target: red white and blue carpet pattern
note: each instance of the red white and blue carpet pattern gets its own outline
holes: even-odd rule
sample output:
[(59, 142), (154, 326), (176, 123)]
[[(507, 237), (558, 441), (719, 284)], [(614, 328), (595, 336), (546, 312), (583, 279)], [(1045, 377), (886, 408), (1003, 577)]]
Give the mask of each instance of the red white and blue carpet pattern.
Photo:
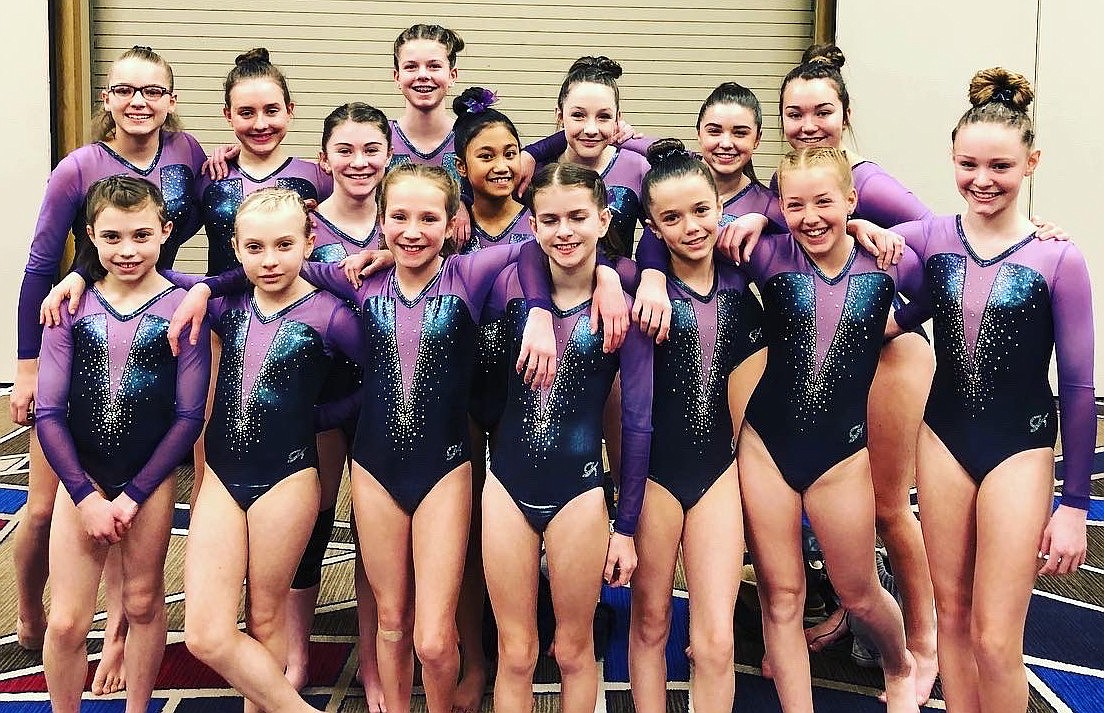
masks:
[[(1028, 618), (1025, 654), (1032, 694), (1030, 711), (1086, 713), (1104, 711), (1104, 479), (1098, 474), (1093, 481), (1093, 500), (1089, 516), (1090, 560), (1075, 577), (1038, 581)], [(305, 698), (319, 710), (353, 713), (366, 710), (363, 691), (356, 682), (356, 623), (352, 590), (352, 546), (348, 523), (349, 501), (346, 487), (338, 506), (338, 519), (327, 555), (312, 644), (312, 667)], [(0, 421), (0, 573), (0, 586), (6, 594), (0, 600), (0, 713), (45, 713), (49, 708), (40, 655), (20, 650), (14, 636), (15, 601), (11, 560), (12, 542), (26, 499), (28, 433)], [(241, 710), (241, 699), (222, 679), (189, 655), (183, 642), (182, 560), (188, 520), (187, 495), (191, 477), (182, 477), (166, 575), (170, 637), (150, 713), (192, 713)], [(856, 666), (845, 648), (812, 656), (817, 711), (857, 713), (886, 710), (875, 698), (880, 686), (880, 672)], [(627, 623), (631, 590), (605, 590), (602, 598), (616, 611), (609, 651), (599, 666), (602, 676), (598, 711), (632, 711), (627, 662)], [(736, 711), (779, 711), (772, 683), (758, 675), (763, 648), (753, 635), (738, 632)], [(668, 711), (688, 711), (689, 664), (684, 654), (688, 633), (688, 610), (685, 590), (673, 590), (674, 618), (668, 650)], [(542, 657), (535, 676), (536, 710), (558, 710), (558, 675), (554, 662)], [(92, 713), (123, 712), (123, 693), (99, 698), (86, 694), (83, 710)], [(95, 629), (89, 639), (89, 683), (98, 660), (102, 634)], [(1104, 451), (1098, 451), (1095, 472), (1104, 474)], [(937, 692), (926, 711), (944, 709)], [(413, 710), (425, 710), (424, 699), (416, 696)], [(95, 627), (103, 626), (102, 600)], [(484, 711), (492, 710), (490, 694), (484, 700)], [(0, 414), (7, 414), (7, 399), (2, 398)]]

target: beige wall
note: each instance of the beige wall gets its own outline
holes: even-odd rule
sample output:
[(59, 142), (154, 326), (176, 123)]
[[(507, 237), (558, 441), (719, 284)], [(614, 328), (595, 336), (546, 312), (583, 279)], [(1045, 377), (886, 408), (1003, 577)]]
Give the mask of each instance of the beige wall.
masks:
[[(1088, 259), (1095, 287), (1097, 366), (1104, 364), (1104, 242), (1098, 239), (1100, 220), (1096, 204), (1104, 194), (1104, 143), (1093, 128), (1104, 112), (1104, 94), (1096, 85), (1104, 73), (1104, 53), (1100, 53), (1097, 32), (1104, 23), (1104, 4), (1087, 0), (1047, 2), (1040, 0), (1007, 0), (998, 4), (961, 2), (900, 3), (877, 0), (839, 0), (836, 39), (849, 58), (844, 72), (852, 98), (858, 151), (880, 162), (937, 212), (957, 212), (964, 206), (954, 186), (949, 155), (949, 131), (967, 106), (966, 87), (974, 71), (998, 64), (1023, 73), (1036, 85), (1037, 145), (1044, 155), (1030, 192), (1025, 190), (1024, 209), (1054, 221), (1071, 233)], [(1097, 393), (1104, 396), (1104, 369), (1097, 368)]]
[(3, 217), (6, 244), (0, 264), (0, 352), (0, 381), (14, 380), (16, 347), (15, 310), (29, 243), (50, 167), (50, 125), (47, 2), (18, 2), (5, 5), (5, 22), (0, 23), (0, 66), (3, 70), (4, 99), (0, 104), (0, 154), (5, 158), (0, 164), (0, 213)]

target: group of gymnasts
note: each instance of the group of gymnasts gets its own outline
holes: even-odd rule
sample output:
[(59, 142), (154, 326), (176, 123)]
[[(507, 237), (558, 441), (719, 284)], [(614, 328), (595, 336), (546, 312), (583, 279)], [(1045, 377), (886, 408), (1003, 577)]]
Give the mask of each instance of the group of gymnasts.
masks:
[[(1000, 68), (978, 72), (969, 88), (970, 106), (951, 133), (954, 175), (966, 208), (957, 216), (936, 216), (883, 169), (842, 146), (851, 111), (837, 47), (813, 47), (782, 82), (779, 108), (790, 151), (766, 185), (751, 164), (762, 133), (761, 104), (747, 88), (727, 81), (706, 97), (697, 118), (699, 150), (636, 136), (622, 118), (615, 61), (587, 56), (572, 64), (555, 103), (561, 131), (527, 148), (489, 89), (468, 88), (448, 104), (463, 40), (440, 25), (413, 25), (394, 41), (394, 77), (407, 102), (397, 121), (359, 101), (338, 107), (325, 119), (317, 162), (291, 157), (280, 147), (294, 109), (287, 83), (264, 49), (241, 54), (226, 80), (224, 113), (239, 143), (213, 161), (177, 123), (171, 66), (148, 47), (129, 49), (110, 68), (97, 141), (66, 156), (50, 176), (19, 299), (19, 372), (10, 404), (14, 421), (34, 424), (29, 506), (17, 534), (19, 643), (42, 651), (53, 710), (78, 711), (98, 581), (106, 571), (108, 626), (93, 692), (126, 691), (128, 713), (146, 710), (166, 640), (163, 571), (172, 518), (175, 470), (198, 440), (185, 565), (187, 647), (246, 697), (246, 711), (303, 711), (309, 634), (340, 478), (348, 463), (355, 521), (360, 675), (371, 711), (409, 710), (415, 654), (431, 712), (478, 711), (489, 674), (479, 631), (487, 595), (498, 627), (495, 710), (529, 712), (538, 647), (536, 603), (542, 557), (550, 580), (564, 712), (591, 713), (598, 691), (592, 620), (602, 584), (632, 586), (629, 661), (634, 703), (641, 712), (665, 711), (665, 659), (676, 559), (681, 549), (689, 595), (694, 709), (733, 710), (733, 616), (747, 539), (755, 565), (769, 672), (786, 713), (813, 710), (804, 605), (803, 514), (819, 538), (843, 619), (880, 654), (888, 711), (917, 711), (940, 671), (949, 711), (1025, 711), (1028, 691), (1021, 650), (1027, 605), (1036, 574), (1069, 574), (1083, 562), (1095, 422), (1090, 282), (1081, 252), (1052, 226), (1038, 228), (1016, 210), (1021, 184), (1038, 166), (1026, 79)], [(211, 247), (207, 279), (170, 271), (177, 249), (203, 225)], [(1057, 416), (1046, 373), (1056, 349), (1065, 472), (1060, 505), (1051, 512)], [(901, 606), (878, 584), (873, 547), (878, 531), (901, 586)], [(56, 286), (69, 230), (78, 236), (76, 270)], [(602, 485), (607, 459), (618, 491), (610, 513)], [(912, 482), (918, 483), (923, 528), (908, 506)], [(237, 627), (241, 581), (247, 585), (245, 631)], [(53, 585), (48, 622), (41, 601), (47, 573)], [(934, 320), (934, 355), (920, 324)]]

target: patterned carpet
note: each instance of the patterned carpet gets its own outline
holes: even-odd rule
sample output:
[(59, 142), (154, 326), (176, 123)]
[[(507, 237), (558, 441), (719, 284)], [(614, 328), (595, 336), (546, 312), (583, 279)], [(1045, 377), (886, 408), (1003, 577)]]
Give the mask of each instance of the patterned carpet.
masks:
[[(1025, 656), (1032, 688), (1031, 711), (1086, 713), (1104, 711), (1104, 479), (1098, 474), (1093, 481), (1089, 561), (1076, 576), (1065, 579), (1040, 579), (1029, 614)], [(304, 697), (319, 710), (358, 713), (365, 710), (363, 691), (354, 680), (356, 627), (352, 586), (352, 545), (348, 523), (350, 503), (346, 486), (338, 503), (338, 518), (325, 562), (317, 619), (312, 638), (312, 672)], [(18, 526), (26, 495), (28, 433), (7, 421), (7, 397), (0, 398), (0, 590), (8, 594), (0, 599), (0, 713), (50, 711), (40, 657), (20, 650), (14, 636), (15, 606), (11, 567), (12, 534)], [(154, 713), (190, 713), (241, 710), (241, 699), (222, 679), (190, 656), (183, 643), (182, 562), (188, 523), (187, 496), (192, 481), (190, 472), (179, 479), (175, 520), (166, 573), (169, 643), (150, 710)], [(874, 698), (880, 686), (880, 672), (857, 667), (844, 649), (812, 656), (817, 711), (859, 713), (886, 709)], [(627, 619), (631, 591), (606, 590), (602, 597), (616, 612), (609, 654), (599, 664), (602, 680), (598, 711), (632, 711), (627, 662)], [(736, 711), (779, 711), (772, 684), (758, 675), (763, 646), (752, 634), (738, 630)], [(675, 615), (668, 651), (668, 712), (688, 711), (689, 666), (683, 653), (688, 637), (687, 602), (680, 575), (673, 593)], [(542, 658), (535, 674), (536, 711), (558, 710), (558, 674), (554, 661)], [(123, 712), (122, 694), (95, 699), (87, 693), (83, 710), (94, 713)], [(89, 641), (89, 682), (97, 662), (102, 635), (94, 630)], [(1098, 451), (1095, 472), (1104, 474), (1104, 447)], [(424, 698), (416, 695), (412, 710), (425, 710)], [(102, 600), (95, 625), (103, 626)], [(483, 711), (491, 711), (490, 694), (484, 700)], [(928, 710), (944, 708), (936, 697)], [(752, 588), (746, 587), (743, 596), (754, 599)]]

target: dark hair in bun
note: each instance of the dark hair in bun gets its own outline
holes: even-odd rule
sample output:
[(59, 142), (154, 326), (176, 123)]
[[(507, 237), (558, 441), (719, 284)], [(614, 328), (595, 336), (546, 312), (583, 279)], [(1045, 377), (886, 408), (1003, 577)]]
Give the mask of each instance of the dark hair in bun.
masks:
[(578, 83), (592, 83), (599, 84), (612, 88), (615, 100), (615, 106), (619, 108), (619, 89), (616, 81), (623, 73), (622, 67), (615, 61), (605, 56), (582, 56), (572, 64), (562, 85), (557, 100), (557, 106), (562, 109), (563, 103), (571, 88)]
[(281, 70), (271, 63), (269, 52), (265, 47), (252, 49), (236, 57), (234, 67), (228, 74), (224, 84), (224, 101), (226, 109), (231, 107), (230, 95), (232, 90), (238, 83), (251, 79), (266, 78), (271, 80), (279, 86), (282, 92), (285, 105), (291, 106), (291, 98), (286, 79)]
[(454, 99), (452, 107), (457, 116), (454, 126), (454, 149), (458, 159), (466, 161), (466, 150), (469, 143), (485, 128), (492, 125), (502, 125), (508, 129), (520, 146), (520, 137), (514, 124), (506, 115), (491, 106), (499, 100), (493, 91), (477, 86), (473, 86), (466, 89)]
[(1027, 110), (1034, 98), (1034, 92), (1030, 83), (1024, 76), (1001, 67), (979, 70), (971, 80), (968, 91), (968, 97), (972, 107), (963, 114), (952, 133), (952, 142), (962, 126), (974, 123), (995, 123), (1008, 126), (1020, 132), (1023, 144), (1030, 149), (1034, 146), (1035, 133), (1032, 120)]
[(641, 190), (643, 204), (650, 217), (654, 218), (651, 213), (652, 191), (656, 184), (690, 175), (699, 175), (706, 181), (716, 197), (717, 191), (714, 179), (704, 163), (688, 151), (682, 141), (675, 138), (667, 138), (656, 141), (647, 151), (647, 158), (651, 166), (643, 178)]
[(784, 99), (787, 84), (796, 79), (808, 80), (825, 79), (834, 82), (844, 116), (844, 127), (850, 127), (849, 111), (850, 107), (850, 100), (846, 85), (840, 72), (846, 61), (843, 53), (836, 45), (827, 43), (810, 46), (803, 54), (801, 63), (787, 74), (782, 83), (779, 94), (779, 113), (783, 115)]

